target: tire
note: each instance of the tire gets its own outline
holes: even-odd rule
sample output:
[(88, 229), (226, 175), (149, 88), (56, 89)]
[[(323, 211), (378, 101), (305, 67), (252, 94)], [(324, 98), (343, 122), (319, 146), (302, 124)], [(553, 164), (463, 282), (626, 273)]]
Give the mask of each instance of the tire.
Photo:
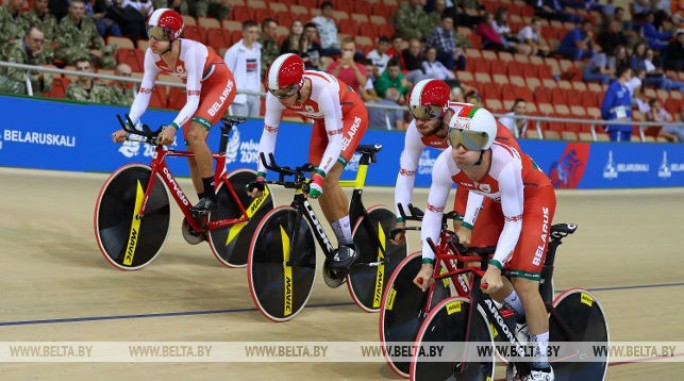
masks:
[[(597, 298), (589, 292), (583, 289), (570, 289), (558, 296), (554, 301), (554, 309), (550, 317), (549, 326), (550, 342), (557, 343), (570, 341), (557, 320), (562, 319), (568, 327), (577, 341), (582, 342), (603, 343), (607, 351), (610, 341), (609, 327), (602, 307)], [(556, 381), (578, 380), (589, 381), (600, 381), (605, 379), (608, 366), (608, 357), (599, 362), (571, 362), (567, 361), (552, 363)], [(586, 352), (580, 352), (577, 356), (589, 358), (593, 357), (595, 353), (586, 353), (593, 348), (584, 348)], [(571, 342), (566, 346), (572, 346)]]
[[(462, 361), (462, 355), (457, 355), (458, 351), (449, 352), (449, 346), (445, 347), (446, 353), (442, 352), (442, 356), (452, 356), (454, 361), (431, 361), (429, 357), (425, 357), (414, 355), (411, 362), (411, 370), (410, 379), (418, 381), (428, 380), (433, 381), (445, 380), (474, 381), (493, 380), (495, 362), (493, 341), (488, 322), (482, 310), (478, 306), (478, 313), (474, 314), (475, 320), (470, 322), (471, 336), (471, 341), (480, 343), (484, 342), (491, 343), (492, 350), (484, 361), (477, 362), (466, 360), (463, 374), (456, 371)], [(452, 297), (442, 301), (430, 311), (419, 330), (414, 347), (419, 348), (432, 342), (451, 343), (455, 346), (466, 341), (469, 311), (473, 307), (468, 298), (458, 297)]]
[[(369, 208), (367, 217), (360, 218), (356, 223), (353, 230), (353, 240), (356, 248), (360, 253), (360, 257), (357, 263), (351, 270), (347, 277), (347, 284), (350, 295), (358, 307), (367, 312), (376, 312), (380, 310), (383, 296), (389, 276), (401, 261), (406, 257), (407, 249), (405, 244), (396, 245), (391, 242), (390, 230), (396, 225), (396, 218), (393, 212), (382, 206), (377, 206)], [(369, 266), (364, 264), (383, 261), (384, 257), (388, 258), (387, 264), (376, 266)], [(367, 221), (377, 232), (379, 239), (375, 235), (368, 227)], [(384, 256), (380, 250), (379, 241), (384, 247)]]
[[(380, 341), (383, 346), (387, 347), (395, 343), (413, 342), (425, 316), (423, 312), (424, 305), (427, 301), (426, 295), (418, 287), (413, 284), (413, 280), (420, 269), (422, 260), (421, 252), (419, 251), (411, 254), (399, 263), (389, 278), (380, 311), (379, 322)], [(410, 362), (397, 360), (392, 356), (386, 353), (386, 360), (391, 369), (398, 375), (405, 378), (409, 378)], [(449, 282), (438, 283), (439, 287), (435, 287), (435, 291), (432, 296), (432, 307), (444, 299), (449, 297), (452, 293)]]
[[(287, 321), (295, 317), (305, 306), (311, 294), (315, 280), (316, 266), (316, 248), (312, 229), (306, 220), (291, 206), (282, 206), (269, 211), (256, 227), (249, 249), (247, 267), (249, 286), (252, 297), (260, 313), (270, 320), (277, 322)], [(289, 261), (290, 266), (284, 266), (286, 254), (290, 256)], [(295, 242), (290, 242), (294, 232), (296, 232)]]
[[(210, 230), (207, 234), (210, 247), (216, 259), (222, 264), (229, 267), (244, 267), (247, 263), (247, 255), (253, 233), (261, 218), (269, 211), (273, 209), (273, 198), (268, 187), (265, 187), (263, 198), (253, 199), (247, 194), (246, 185), (256, 179), (256, 172), (245, 169), (239, 169), (227, 175), (230, 183), (240, 201), (250, 217), (248, 221), (235, 224), (222, 228)], [(226, 219), (242, 217), (242, 213), (231, 193), (229, 187), (222, 181), (217, 190), (218, 206), (217, 210), (209, 215), (209, 222)]]
[(117, 169), (104, 183), (96, 202), (94, 217), (94, 229), (97, 242), (101, 252), (107, 261), (114, 267), (124, 270), (137, 270), (151, 263), (161, 251), (169, 230), (170, 212), (168, 195), (163, 182), (158, 174), (154, 182), (154, 187), (147, 201), (145, 213), (143, 219), (135, 219), (134, 215), (142, 203), (151, 173), (151, 167), (140, 164), (132, 164)]

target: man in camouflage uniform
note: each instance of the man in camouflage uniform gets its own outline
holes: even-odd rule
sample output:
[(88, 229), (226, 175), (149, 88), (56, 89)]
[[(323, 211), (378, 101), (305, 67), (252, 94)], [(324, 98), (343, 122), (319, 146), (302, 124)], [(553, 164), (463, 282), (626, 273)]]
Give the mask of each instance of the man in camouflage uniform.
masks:
[(424, 39), (430, 32), (434, 26), (430, 24), (429, 18), (423, 7), (424, 0), (412, 0), (402, 2), (400, 6), (398, 7), (394, 16), (394, 22), (397, 33), (407, 40), (414, 38), (420, 40)]
[(277, 42), (277, 36), (276, 32), (278, 26), (276, 21), (269, 18), (263, 20), (261, 25), (262, 31), (260, 38), (261, 49), (261, 76), (264, 77), (270, 65), (280, 54), (280, 48)]
[[(76, 82), (69, 84), (66, 90), (65, 97), (66, 99), (84, 102), (112, 104), (116, 104), (116, 95), (107, 84), (97, 81), (95, 78), (82, 76)], [(77, 58), (75, 65), (77, 71), (81, 71), (93, 73), (95, 69), (88, 59), (84, 58)]]
[(20, 23), (18, 22), (20, 18), (20, 10), (22, 6), (23, 0), (6, 0), (3, 6), (0, 6), (0, 47), (13, 40), (20, 39), (24, 36), (25, 32)]
[(88, 56), (91, 61), (96, 63), (101, 68), (112, 69), (116, 66), (116, 61), (113, 55), (116, 49), (115, 45), (105, 45), (103, 40), (98, 33), (96, 27), (95, 22), (91, 19), (85, 16), (85, 7), (84, 0), (72, 0), (69, 9), (69, 14), (62, 19), (59, 24), (57, 40), (60, 47), (56, 54), (57, 58), (62, 60), (68, 65), (74, 65), (75, 59)]
[[(134, 83), (130, 82), (120, 81), (114, 81), (110, 82), (110, 87), (114, 94), (114, 99), (112, 103), (124, 106), (130, 106), (135, 98), (135, 93), (133, 89)], [(113, 75), (125, 77), (131, 77), (132, 69), (127, 63), (120, 63), (116, 68)]]
[[(26, 33), (23, 39), (16, 40), (4, 45), (0, 50), (0, 60), (16, 63), (30, 65), (39, 65), (50, 64), (53, 59), (53, 53), (49, 48), (45, 47), (44, 33), (39, 28), (33, 25)], [(18, 94), (27, 94), (26, 75), (26, 71), (22, 69), (11, 68), (7, 67), (0, 67), (0, 91)], [(36, 95), (50, 91), (52, 84), (52, 74), (43, 72), (34, 71), (29, 73), (33, 94)]]
[(27, 30), (32, 25), (38, 26), (43, 31), (47, 46), (50, 46), (54, 51), (57, 47), (52, 45), (56, 37), (57, 33), (58, 23), (56, 17), (49, 12), (48, 5), (49, 0), (35, 0), (33, 9), (22, 14), (21, 14), (19, 22), (23, 30)]

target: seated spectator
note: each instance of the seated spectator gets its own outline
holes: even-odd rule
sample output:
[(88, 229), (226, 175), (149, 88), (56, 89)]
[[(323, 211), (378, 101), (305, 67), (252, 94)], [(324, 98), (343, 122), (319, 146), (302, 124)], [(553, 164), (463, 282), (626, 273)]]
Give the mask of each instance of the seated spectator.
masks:
[(550, 50), (549, 46), (542, 42), (539, 34), (541, 30), (541, 20), (538, 16), (534, 16), (531, 20), (530, 24), (522, 28), (519, 32), (517, 37), (520, 42), (526, 44), (531, 47), (530, 55), (538, 55), (544, 57), (548, 56)]
[(516, 51), (514, 47), (506, 44), (504, 40), (496, 31), (493, 26), (494, 16), (490, 13), (486, 13), (483, 18), (482, 22), (478, 24), (475, 30), (482, 38), (482, 47), (485, 49), (500, 51), (507, 51), (513, 53)]
[(667, 76), (660, 67), (660, 62), (655, 59), (653, 49), (647, 48), (646, 43), (641, 43), (636, 46), (635, 51), (630, 60), (630, 67), (634, 70), (643, 69), (646, 73), (644, 84), (648, 86), (654, 86), (664, 90), (675, 90), (684, 91), (684, 82), (677, 81)]
[(451, 91), (450, 94), (450, 101), (455, 102), (465, 102), (465, 93), (462, 85), (459, 80), (454, 79), (449, 80), (444, 81), (449, 87)]
[(405, 39), (410, 39), (415, 38), (420, 40), (426, 37), (430, 33), (432, 24), (430, 23), (430, 19), (423, 8), (423, 0), (407, 0), (401, 2), (394, 15), (393, 20), (395, 27), (397, 33)]
[(410, 39), (408, 48), (403, 50), (401, 56), (403, 60), (405, 76), (408, 81), (412, 83), (416, 83), (424, 79), (428, 78), (425, 72), (423, 65), (425, 58), (422, 53), (421, 41), (415, 39)]
[(442, 63), (436, 60), (437, 54), (437, 50), (433, 47), (429, 47), (426, 51), (425, 55), (426, 59), (422, 64), (425, 73), (425, 77), (428, 78), (438, 79), (443, 81), (449, 79), (455, 79), (455, 76), (453, 72), (444, 67)]
[(642, 17), (646, 17), (647, 14), (653, 11), (653, 8), (650, 0), (632, 0), (632, 1), (634, 16), (638, 18)]
[(629, 43), (626, 37), (620, 29), (620, 25), (618, 21), (613, 20), (608, 23), (608, 28), (604, 31), (598, 34), (598, 38), (597, 41), (599, 45), (606, 49), (620, 45), (625, 46)]
[(519, 98), (514, 101), (511, 111), (505, 114), (499, 119), (499, 123), (503, 125), (509, 129), (516, 137), (524, 136), (526, 130), (528, 125), (528, 120), (524, 119), (517, 119), (512, 116), (525, 116), (527, 113), (527, 103), (523, 98)]
[[(83, 102), (112, 104), (116, 104), (116, 98), (114, 93), (108, 85), (93, 78), (94, 77), (79, 76), (77, 81), (72, 83), (66, 88), (65, 99)], [(75, 61), (75, 70), (90, 73), (94, 73), (94, 67), (88, 59), (84, 58), (77, 58)]]
[(444, 66), (450, 70), (463, 70), (465, 67), (465, 55), (462, 50), (456, 46), (454, 29), (452, 16), (445, 14), (442, 18), (440, 25), (434, 28), (426, 40), (426, 47), (434, 47), (437, 51), (437, 60), (441, 62)]
[(608, 16), (609, 17), (614, 15), (615, 13), (616, 7), (614, 4), (614, 0), (606, 0), (606, 3), (602, 5), (602, 7), (601, 11), (604, 16)]
[(680, 71), (684, 71), (684, 29), (679, 29), (676, 33), (676, 38), (668, 44), (668, 46), (662, 51), (664, 58), (664, 69), (669, 70)]
[(368, 73), (376, 80), (386, 68), (387, 62), (392, 58), (386, 53), (390, 47), (390, 40), (385, 36), (380, 36), (377, 41), (376, 48), (372, 50), (368, 53), (367, 58), (372, 62), (373, 66), (373, 71)]
[(648, 12), (645, 19), (645, 22), (642, 28), (642, 33), (648, 44), (652, 49), (659, 50), (664, 48), (668, 45), (669, 41), (674, 35), (670, 32), (662, 32), (657, 29), (653, 24), (655, 16), (653, 12)]
[(90, 8), (86, 2), (86, 15), (94, 19), (95, 21), (96, 27), (101, 37), (105, 38), (108, 36), (122, 36), (121, 26), (115, 20), (118, 16), (114, 9), (112, 2), (105, 0), (95, 0)]
[(304, 28), (302, 22), (298, 20), (294, 20), (291, 25), (289, 34), (283, 41), (280, 48), (280, 55), (287, 53), (299, 54), (300, 48), (300, 41), (304, 32)]
[[(7, 44), (0, 51), (0, 61), (4, 61), (29, 65), (41, 65), (53, 63), (53, 52), (45, 46), (44, 34), (40, 28), (36, 26), (30, 26), (23, 39), (13, 41)], [(5, 92), (17, 94), (27, 94), (28, 92), (25, 75), (26, 75), (26, 70), (7, 67), (0, 67), (0, 92)], [(50, 91), (52, 84), (52, 73), (36, 72), (30, 72), (30, 81), (32, 89), (32, 94), (37, 95)]]
[(49, 47), (54, 51), (57, 47), (57, 45), (53, 43), (56, 37), (58, 25), (57, 17), (50, 13), (48, 6), (48, 0), (35, 0), (33, 9), (23, 13), (20, 16), (21, 29), (27, 32), (30, 26), (36, 26), (43, 32), (45, 41), (45, 47)]
[(483, 99), (481, 95), (475, 90), (474, 89), (469, 91), (468, 91), (465, 96), (465, 101), (479, 107), (483, 107), (484, 105)]
[(532, 0), (535, 1), (535, 15), (545, 19), (574, 22), (577, 23), (581, 22), (581, 18), (579, 16), (565, 12), (562, 2), (559, 0)]
[(23, 0), (5, 0), (4, 6), (0, 6), (0, 49), (6, 44), (14, 40), (23, 38), (26, 31), (22, 29), (22, 23), (20, 22), (21, 10), (23, 4)]
[(611, 62), (601, 48), (599, 44), (595, 48), (596, 53), (586, 64), (583, 71), (583, 81), (588, 82), (593, 82), (595, 81), (602, 84), (609, 84), (613, 77), (615, 71), (615, 67), (610, 66)]
[(312, 19), (312, 22), (316, 24), (320, 38), (323, 56), (336, 56), (340, 54), (340, 48), (338, 44), (338, 30), (335, 21), (332, 17), (333, 13), (333, 4), (329, 1), (325, 1), (321, 3), (321, 15), (317, 16)]
[[(113, 103), (118, 105), (127, 106), (131, 105), (135, 97), (135, 93), (133, 89), (135, 83), (116, 80), (110, 82), (111, 88), (114, 94)], [(125, 63), (120, 63), (115, 67), (114, 75), (124, 77), (131, 77), (132, 73), (131, 67)]]
[(397, 89), (400, 95), (396, 102), (402, 105), (405, 101), (405, 96), (412, 84), (404, 78), (398, 60), (393, 58), (388, 63), (387, 68), (378, 79), (375, 83), (375, 89), (379, 97), (387, 99), (387, 90), (391, 88)]
[(385, 53), (391, 57), (389, 58), (397, 58), (400, 62), (402, 70), (406, 70), (404, 63), (403, 64), (402, 52), (404, 49), (404, 40), (399, 34), (395, 33), (391, 38), (391, 47)]
[(68, 65), (74, 65), (78, 58), (88, 57), (89, 61), (93, 62), (99, 67), (107, 69), (113, 69), (116, 65), (116, 61), (113, 54), (116, 49), (114, 45), (105, 45), (103, 40), (98, 33), (94, 22), (92, 19), (85, 17), (85, 7), (84, 0), (72, 0), (69, 9), (69, 14), (60, 21), (58, 32), (57, 41), (59, 45), (59, 49), (56, 53), (56, 57)]
[(507, 21), (507, 9), (504, 7), (499, 7), (493, 17), (493, 20), (491, 25), (495, 31), (501, 38), (504, 46), (514, 49), (514, 52), (524, 55), (530, 55), (532, 51), (532, 47), (518, 40), (517, 36), (512, 31)]
[(673, 121), (672, 117), (662, 105), (661, 105), (659, 99), (653, 98), (648, 101), (650, 110), (646, 115), (646, 120), (648, 121), (665, 123), (669, 123)]
[[(626, 84), (632, 77), (632, 69), (624, 66), (617, 68), (616, 73), (617, 80), (610, 85), (604, 96), (601, 107), (602, 119), (609, 120), (620, 122), (627, 122), (632, 120), (631, 94)], [(610, 136), (611, 141), (624, 142), (630, 142), (632, 133), (632, 125), (623, 124), (619, 125), (609, 125), (605, 125), (605, 130)]]
[[(370, 74), (365, 86), (359, 89), (359, 93), (361, 97), (366, 103), (382, 100), (377, 94), (374, 87), (375, 79)], [(368, 59), (361, 59), (358, 63), (362, 64), (366, 69), (366, 73), (370, 73), (375, 69), (375, 65)]]
[(354, 40), (350, 37), (346, 37), (341, 41), (342, 51), (341, 56), (334, 62), (329, 65), (327, 69), (327, 72), (340, 79), (346, 84), (350, 86), (355, 92), (359, 92), (360, 88), (364, 88), (368, 79), (368, 73), (363, 65), (354, 61), (354, 57), (356, 50)]
[(629, 57), (627, 53), (625, 46), (619, 45), (614, 48), (612, 55), (608, 57), (609, 62), (609, 66), (616, 68), (622, 66), (631, 66)]
[[(426, 32), (423, 37), (426, 37), (431, 31), (431, 27), (440, 23), (442, 15), (444, 14), (447, 9), (446, 2), (445, 0), (435, 0), (432, 9), (428, 14), (428, 23), (425, 25), (430, 26)], [(453, 5), (453, 1), (449, 1)]]
[(259, 42), (261, 46), (261, 77), (263, 78), (272, 62), (279, 56), (280, 49), (277, 40), (277, 31), (278, 25), (276, 21), (270, 18), (267, 18), (261, 21), (261, 34)]
[(457, 25), (463, 26), (471, 28), (480, 23), (484, 17), (486, 10), (479, 0), (461, 0), (457, 1), (454, 1), (455, 5), (452, 14)]
[(559, 53), (572, 60), (579, 61), (585, 58), (591, 58), (594, 54), (592, 38), (593, 39), (592, 23), (589, 21), (584, 21), (580, 26), (572, 30), (568, 31), (562, 40), (558, 50)]
[(679, 110), (678, 120), (678, 124), (665, 126), (661, 129), (658, 136), (666, 139), (671, 142), (684, 142), (684, 108)]
[(299, 45), (300, 49), (298, 53), (302, 58), (305, 64), (306, 70), (310, 69), (319, 70), (320, 58), (322, 53), (322, 49), (318, 41), (317, 25), (311, 22), (304, 25), (304, 30)]

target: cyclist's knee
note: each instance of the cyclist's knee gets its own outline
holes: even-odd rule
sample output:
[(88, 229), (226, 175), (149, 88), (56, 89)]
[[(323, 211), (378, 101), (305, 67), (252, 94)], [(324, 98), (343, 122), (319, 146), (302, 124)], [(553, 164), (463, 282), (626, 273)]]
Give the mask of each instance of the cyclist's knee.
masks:
[(186, 134), (186, 138), (188, 142), (192, 145), (202, 144), (206, 144), (205, 141), (208, 131), (201, 125), (192, 121), (189, 126)]
[(513, 278), (512, 282), (517, 294), (523, 299), (529, 298), (530, 297), (534, 297), (539, 295), (539, 290), (538, 292), (539, 284), (537, 281), (530, 280), (522, 278)]

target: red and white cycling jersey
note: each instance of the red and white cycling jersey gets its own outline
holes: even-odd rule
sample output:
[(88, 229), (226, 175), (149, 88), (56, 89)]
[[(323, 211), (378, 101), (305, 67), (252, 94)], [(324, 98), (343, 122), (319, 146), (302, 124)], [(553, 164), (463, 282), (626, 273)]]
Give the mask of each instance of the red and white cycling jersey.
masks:
[(225, 65), (222, 59), (211, 49), (197, 41), (181, 38), (179, 55), (175, 67), (169, 68), (160, 55), (153, 53), (149, 47), (145, 53), (144, 68), (144, 73), (139, 91), (131, 107), (130, 118), (135, 124), (148, 107), (155, 81), (159, 73), (169, 74), (180, 78), (186, 85), (187, 102), (173, 121), (177, 126), (183, 126), (193, 117), (200, 104), (200, 96), (202, 89), (202, 82), (209, 79), (215, 71), (215, 65)]
[(491, 149), (491, 163), (488, 172), (479, 181), (474, 181), (459, 169), (452, 157), (451, 150), (446, 150), (440, 154), (435, 163), (432, 174), (432, 183), (429, 194), (428, 203), (423, 220), (421, 238), (423, 245), (423, 257), (434, 258), (434, 254), (426, 243), (428, 238), (438, 243), (443, 211), (451, 188), (455, 183), (468, 189), (471, 194), (477, 194), (491, 199), (500, 203), (505, 222), (497, 243), (497, 248), (493, 258), (503, 264), (515, 248), (521, 235), (523, 208), (526, 197), (533, 197), (540, 189), (553, 186), (547, 176), (537, 167), (529, 156), (520, 153), (514, 148), (495, 142)]

